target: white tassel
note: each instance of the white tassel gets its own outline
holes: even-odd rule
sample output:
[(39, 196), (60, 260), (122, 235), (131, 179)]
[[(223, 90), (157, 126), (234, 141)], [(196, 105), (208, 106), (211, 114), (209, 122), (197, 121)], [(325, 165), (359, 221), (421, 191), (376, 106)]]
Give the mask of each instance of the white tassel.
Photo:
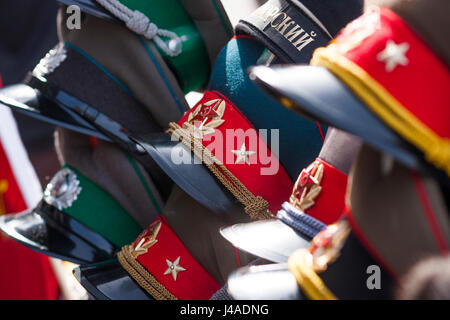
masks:
[[(132, 11), (117, 0), (95, 0), (116, 17), (124, 22), (129, 29), (137, 34), (141, 35), (150, 40), (154, 40), (158, 47), (171, 57), (179, 55), (182, 51), (182, 44), (180, 39), (177, 34), (168, 30), (160, 29), (155, 24), (150, 21), (148, 17), (138, 10)], [(169, 45), (160, 38), (165, 37), (170, 38)]]

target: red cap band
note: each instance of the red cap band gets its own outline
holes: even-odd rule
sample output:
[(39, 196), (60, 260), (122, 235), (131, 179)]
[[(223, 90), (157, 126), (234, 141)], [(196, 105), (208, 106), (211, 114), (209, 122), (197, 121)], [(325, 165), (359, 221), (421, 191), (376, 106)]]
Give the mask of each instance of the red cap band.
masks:
[(317, 158), (313, 163), (301, 172), (295, 185), (290, 200), (291, 204), (301, 211), (326, 224), (330, 224), (336, 222), (341, 216), (345, 206), (345, 197), (347, 185), (347, 175), (343, 173), (328, 163), (321, 159)]
[(193, 133), (194, 137), (201, 141), (204, 146), (250, 191), (256, 196), (260, 196), (269, 202), (269, 208), (272, 213), (279, 210), (284, 200), (289, 197), (289, 193), (293, 186), (292, 182), (284, 169), (260, 136), (258, 132), (244, 115), (226, 98), (217, 92), (207, 91), (197, 105), (186, 113), (177, 124)]
[(324, 65), (346, 83), (366, 105), (395, 131), (424, 152), (428, 161), (450, 174), (450, 127), (448, 122), (450, 118), (450, 74), (446, 66), (426, 45), (400, 17), (387, 8), (375, 8), (347, 26), (333, 43), (316, 51), (312, 64)]
[[(162, 218), (158, 218), (129, 246), (123, 248), (118, 257), (121, 264), (136, 281), (154, 297), (158, 299), (203, 300), (209, 299), (221, 286), (215, 280), (191, 255), (181, 241)], [(137, 268), (134, 266), (138, 262)], [(130, 271), (130, 266), (133, 267)]]

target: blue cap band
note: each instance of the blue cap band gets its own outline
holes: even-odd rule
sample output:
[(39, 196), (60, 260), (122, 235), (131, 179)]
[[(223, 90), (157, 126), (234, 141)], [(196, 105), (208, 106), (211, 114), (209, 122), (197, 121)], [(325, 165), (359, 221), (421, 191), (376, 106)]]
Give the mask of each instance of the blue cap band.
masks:
[(305, 213), (301, 212), (289, 203), (285, 201), (282, 205), (282, 209), (277, 214), (278, 219), (289, 226), (295, 230), (304, 234), (311, 238), (311, 239), (315, 236), (327, 226), (318, 220), (312, 217)]

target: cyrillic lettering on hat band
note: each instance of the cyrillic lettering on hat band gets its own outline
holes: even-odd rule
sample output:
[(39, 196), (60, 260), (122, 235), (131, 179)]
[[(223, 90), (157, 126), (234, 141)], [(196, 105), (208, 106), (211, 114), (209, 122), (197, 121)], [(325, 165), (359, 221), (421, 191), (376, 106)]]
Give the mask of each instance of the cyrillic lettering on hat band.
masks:
[(241, 20), (236, 28), (238, 34), (249, 34), (259, 40), (266, 44), (269, 50), (286, 62), (303, 62), (308, 61), (317, 47), (324, 46), (330, 41), (331, 37), (317, 19), (310, 12), (306, 13), (300, 4), (295, 1), (281, 0), (270, 0), (256, 10), (248, 17)]

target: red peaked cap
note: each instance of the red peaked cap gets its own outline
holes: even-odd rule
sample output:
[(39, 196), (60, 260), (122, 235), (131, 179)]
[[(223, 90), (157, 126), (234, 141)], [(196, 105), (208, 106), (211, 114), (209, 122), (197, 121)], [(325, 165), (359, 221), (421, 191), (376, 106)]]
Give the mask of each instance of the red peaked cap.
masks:
[(335, 222), (341, 217), (345, 207), (345, 197), (347, 186), (347, 182), (348, 178), (346, 174), (342, 172), (324, 160), (317, 158), (313, 163), (302, 171), (298, 178), (293, 190), (289, 203), (302, 212), (303, 212), (325, 224), (331, 224)]
[(140, 234), (136, 240), (129, 246), (125, 246), (119, 254), (119, 261), (132, 278), (137, 281), (140, 286), (156, 299), (178, 300), (205, 300), (210, 298), (216, 291), (220, 289), (220, 285), (212, 277), (191, 255), (180, 239), (176, 235), (165, 221), (159, 217), (145, 230)]
[[(281, 204), (289, 198), (293, 185), (291, 180), (277, 158), (273, 155), (264, 141), (259, 135), (257, 130), (232, 102), (218, 92), (212, 91), (207, 91), (201, 100), (181, 118), (178, 124), (182, 127), (193, 125), (201, 130), (203, 135), (202, 144), (214, 154), (226, 167), (239, 180), (256, 196), (260, 196), (269, 202), (269, 209), (272, 213), (276, 212), (281, 208)], [(278, 169), (273, 172), (263, 172), (271, 166)], [(226, 135), (236, 129), (236, 136)]]
[(426, 159), (440, 169), (445, 170), (450, 176), (450, 73), (447, 67), (438, 57), (398, 15), (389, 9), (374, 7), (373, 9), (347, 26), (328, 48), (320, 48), (315, 53), (312, 64), (325, 66), (334, 73), (364, 102), (366, 106), (406, 140), (424, 152)]

